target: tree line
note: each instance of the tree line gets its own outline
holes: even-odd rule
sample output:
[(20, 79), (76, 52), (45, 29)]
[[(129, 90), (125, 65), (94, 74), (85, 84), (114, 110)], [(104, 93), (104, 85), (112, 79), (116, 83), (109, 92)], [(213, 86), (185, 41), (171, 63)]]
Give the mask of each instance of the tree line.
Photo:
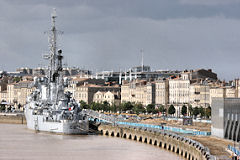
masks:
[[(163, 115), (174, 115), (176, 112), (174, 105), (167, 106), (161, 105), (157, 107), (154, 104), (150, 104), (145, 107), (140, 103), (137, 103), (125, 102), (118, 105), (115, 104), (111, 105), (106, 101), (105, 101), (102, 103), (92, 102), (94, 103), (88, 104), (84, 101), (80, 101), (80, 104), (83, 109), (91, 109), (97, 111), (101, 111), (115, 113), (125, 113), (127, 112), (133, 114), (144, 114), (146, 113), (151, 114), (155, 114), (160, 113)], [(204, 118), (202, 117), (209, 118), (211, 115), (211, 107), (203, 108), (202, 106), (198, 107), (193, 107), (190, 105), (183, 105), (181, 109), (181, 115), (186, 116), (198, 117)]]

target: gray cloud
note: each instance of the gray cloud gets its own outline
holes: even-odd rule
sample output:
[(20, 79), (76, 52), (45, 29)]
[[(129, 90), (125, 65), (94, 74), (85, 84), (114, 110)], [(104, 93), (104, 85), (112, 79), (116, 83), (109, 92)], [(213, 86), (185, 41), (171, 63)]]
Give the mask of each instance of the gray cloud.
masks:
[(201, 5), (211, 5), (209, 6), (216, 5), (224, 5), (235, 4), (239, 4), (240, 2), (239, 0), (180, 0), (180, 2), (186, 4)]
[(231, 79), (239, 77), (238, 66), (239, 68), (240, 50), (240, 23), (239, 19), (240, 11), (240, 5), (238, 1), (232, 0), (227, 1), (221, 0), (217, 1), (213, 0), (206, 1), (174, 0), (169, 1), (159, 0), (85, 0), (77, 1), (71, 0), (41, 1), (19, 0), (5, 1), (0, 1), (0, 57), (0, 69), (15, 70), (16, 67), (24, 66), (35, 67), (41, 63), (46, 64), (41, 58), (42, 54), (48, 51), (47, 36), (42, 33), (50, 27), (50, 13), (52, 8), (56, 7), (58, 12), (57, 27), (64, 31), (64, 35), (60, 36), (59, 43), (64, 52), (65, 60), (69, 65), (89, 68), (95, 70), (116, 70), (128, 68), (141, 63), (140, 49), (144, 48), (144, 56), (145, 64), (151, 65), (155, 69), (180, 69), (211, 68), (219, 74), (220, 78)]

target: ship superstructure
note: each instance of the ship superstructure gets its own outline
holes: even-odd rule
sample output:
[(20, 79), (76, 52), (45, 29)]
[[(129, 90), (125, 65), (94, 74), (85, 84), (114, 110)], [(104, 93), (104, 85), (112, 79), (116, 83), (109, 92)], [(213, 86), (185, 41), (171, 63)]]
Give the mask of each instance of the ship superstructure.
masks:
[(62, 61), (63, 57), (62, 54), (62, 50), (57, 50), (57, 33), (59, 32), (56, 28), (56, 12), (55, 9), (51, 16), (52, 24), (51, 30), (48, 32), (49, 38), (50, 50), (49, 54), (43, 56), (45, 59), (49, 60), (48, 72), (47, 76), (43, 77), (35, 77), (33, 85), (36, 89), (28, 98), (25, 107), (25, 115), (27, 123), (27, 128), (35, 130), (53, 132), (67, 134), (87, 134), (89, 130), (89, 122), (87, 117), (81, 112), (80, 104), (75, 101), (71, 96), (71, 92), (64, 93), (64, 87), (66, 87), (68, 83), (66, 78), (63, 78), (62, 65)]

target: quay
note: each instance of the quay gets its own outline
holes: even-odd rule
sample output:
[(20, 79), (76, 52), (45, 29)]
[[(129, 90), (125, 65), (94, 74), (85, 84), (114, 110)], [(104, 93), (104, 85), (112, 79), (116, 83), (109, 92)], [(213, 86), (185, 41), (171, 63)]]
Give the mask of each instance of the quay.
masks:
[(21, 113), (0, 113), (0, 123), (4, 123), (15, 124), (26, 124), (26, 120), (24, 115)]
[(100, 125), (98, 129), (101, 133), (101, 134), (105, 136), (118, 137), (145, 143), (156, 146), (175, 153), (187, 160), (211, 160), (215, 159), (215, 157), (211, 155), (207, 147), (205, 147), (199, 143), (195, 141), (188, 138), (185, 138), (181, 136), (167, 132), (156, 132), (149, 130), (144, 130), (137, 128), (126, 127), (107, 125)]

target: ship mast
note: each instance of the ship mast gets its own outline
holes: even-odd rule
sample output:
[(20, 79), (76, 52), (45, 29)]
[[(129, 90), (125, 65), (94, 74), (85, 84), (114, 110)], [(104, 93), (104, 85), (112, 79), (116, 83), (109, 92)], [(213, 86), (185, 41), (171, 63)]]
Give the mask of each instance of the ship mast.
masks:
[(54, 9), (51, 15), (52, 22), (52, 26), (51, 31), (49, 35), (50, 47), (50, 64), (49, 68), (50, 66), (49, 75), (49, 82), (53, 82), (54, 78), (53, 75), (56, 70), (56, 58), (57, 44), (56, 39), (57, 41), (57, 32), (55, 24), (57, 16), (56, 13), (56, 9)]
[(60, 49), (57, 53), (57, 34), (62, 33), (62, 32), (57, 30), (56, 27), (56, 17), (57, 19), (56, 9), (54, 9), (51, 15), (51, 22), (52, 24), (51, 29), (52, 30), (48, 31), (48, 35), (50, 50), (49, 54), (44, 56), (44, 58), (49, 60), (48, 73), (48, 96), (51, 103), (55, 103), (56, 104), (60, 96), (61, 97), (63, 95), (64, 89), (63, 85), (62, 68), (62, 63), (63, 55), (62, 57), (62, 52)]

